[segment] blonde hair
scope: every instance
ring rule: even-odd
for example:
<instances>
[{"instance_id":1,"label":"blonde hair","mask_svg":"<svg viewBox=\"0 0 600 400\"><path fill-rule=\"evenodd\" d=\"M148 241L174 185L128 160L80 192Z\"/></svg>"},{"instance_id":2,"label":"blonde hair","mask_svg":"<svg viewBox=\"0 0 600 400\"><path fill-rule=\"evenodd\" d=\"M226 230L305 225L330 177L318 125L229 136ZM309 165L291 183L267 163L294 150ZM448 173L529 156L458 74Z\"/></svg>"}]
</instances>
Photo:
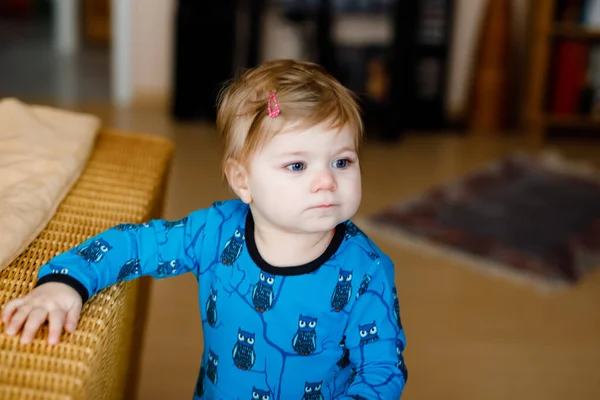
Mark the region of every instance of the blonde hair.
<instances>
[{"instance_id":1,"label":"blonde hair","mask_svg":"<svg viewBox=\"0 0 600 400\"><path fill-rule=\"evenodd\" d=\"M298 129L303 129L322 123L327 123L331 129L340 129L347 125L355 134L355 143L357 151L363 136L363 126L360 109L355 95L327 72L323 67L311 62L291 60L275 60L247 70L223 88L219 96L217 118L217 128L224 143L223 172L228 161L233 160L245 164L260 147L281 131L291 126ZM274 92L281 112L277 117L271 118L268 114L267 107L270 92Z\"/></svg>"}]
</instances>

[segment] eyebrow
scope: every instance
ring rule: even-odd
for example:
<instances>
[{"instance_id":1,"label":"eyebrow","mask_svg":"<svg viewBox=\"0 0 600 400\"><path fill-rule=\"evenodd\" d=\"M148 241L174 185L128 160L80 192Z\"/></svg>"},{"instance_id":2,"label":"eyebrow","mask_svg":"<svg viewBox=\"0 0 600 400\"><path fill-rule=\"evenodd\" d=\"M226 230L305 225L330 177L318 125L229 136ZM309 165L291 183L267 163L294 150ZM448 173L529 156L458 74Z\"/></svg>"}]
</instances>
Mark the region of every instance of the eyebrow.
<instances>
[{"instance_id":1,"label":"eyebrow","mask_svg":"<svg viewBox=\"0 0 600 400\"><path fill-rule=\"evenodd\" d=\"M303 151L294 151L290 152L286 152L279 155L280 157L295 156L307 156L309 152ZM344 147L335 152L337 153L336 154L347 152L351 152L356 153L355 149L351 147Z\"/></svg>"},{"instance_id":2,"label":"eyebrow","mask_svg":"<svg viewBox=\"0 0 600 400\"><path fill-rule=\"evenodd\" d=\"M305 156L309 153L302 151L294 151L290 152L287 152L279 154L280 157L295 156Z\"/></svg>"},{"instance_id":3,"label":"eyebrow","mask_svg":"<svg viewBox=\"0 0 600 400\"><path fill-rule=\"evenodd\" d=\"M336 153L351 152L356 153L356 149L355 148L346 146L337 151Z\"/></svg>"}]
</instances>

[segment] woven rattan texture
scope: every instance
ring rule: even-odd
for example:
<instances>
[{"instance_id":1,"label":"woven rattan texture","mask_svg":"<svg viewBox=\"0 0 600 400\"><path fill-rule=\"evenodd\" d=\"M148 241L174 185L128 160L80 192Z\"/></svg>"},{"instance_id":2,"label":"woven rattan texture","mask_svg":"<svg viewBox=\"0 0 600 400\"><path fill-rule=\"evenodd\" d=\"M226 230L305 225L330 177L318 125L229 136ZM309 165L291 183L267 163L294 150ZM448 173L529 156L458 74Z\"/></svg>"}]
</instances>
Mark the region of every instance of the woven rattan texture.
<instances>
[{"instance_id":1,"label":"woven rattan texture","mask_svg":"<svg viewBox=\"0 0 600 400\"><path fill-rule=\"evenodd\" d=\"M14 262L0 273L0 307L11 299L27 294L36 283L38 269L52 257L77 245L89 237L122 222L139 223L158 216L161 209L165 183L173 150L171 142L165 139L152 136L103 131L99 136L88 164L46 228ZM13 338L0 333L0 399L118 399L123 393L127 372L138 281L117 284L101 292L88 301L84 307L78 329L72 334L63 333L60 343L54 346L47 345L47 327L38 333L33 343L21 346L18 336ZM0 321L0 331L5 331Z\"/></svg>"}]
</instances>

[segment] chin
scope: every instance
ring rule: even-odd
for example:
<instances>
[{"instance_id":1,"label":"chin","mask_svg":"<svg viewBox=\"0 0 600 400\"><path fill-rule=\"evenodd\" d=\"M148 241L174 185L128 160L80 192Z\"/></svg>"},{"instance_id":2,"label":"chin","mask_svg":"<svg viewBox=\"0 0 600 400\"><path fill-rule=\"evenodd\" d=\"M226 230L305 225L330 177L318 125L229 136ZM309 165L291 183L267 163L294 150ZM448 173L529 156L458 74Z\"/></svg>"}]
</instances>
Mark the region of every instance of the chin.
<instances>
[{"instance_id":1,"label":"chin","mask_svg":"<svg viewBox=\"0 0 600 400\"><path fill-rule=\"evenodd\" d=\"M338 218L333 217L331 218L322 218L318 220L314 221L308 221L304 224L303 229L304 231L312 233L328 232L335 228L338 224L345 221Z\"/></svg>"}]
</instances>

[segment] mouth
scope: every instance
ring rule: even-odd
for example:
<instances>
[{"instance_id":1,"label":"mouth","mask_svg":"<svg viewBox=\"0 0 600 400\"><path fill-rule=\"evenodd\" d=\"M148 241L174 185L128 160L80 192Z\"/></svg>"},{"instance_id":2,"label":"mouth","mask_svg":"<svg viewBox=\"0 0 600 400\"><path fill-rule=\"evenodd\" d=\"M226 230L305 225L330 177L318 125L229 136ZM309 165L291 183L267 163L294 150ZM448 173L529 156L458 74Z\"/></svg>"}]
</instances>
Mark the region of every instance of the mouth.
<instances>
[{"instance_id":1,"label":"mouth","mask_svg":"<svg viewBox=\"0 0 600 400\"><path fill-rule=\"evenodd\" d=\"M334 205L332 204L322 204L324 205L320 205L313 208L322 209L326 209L334 207Z\"/></svg>"}]
</instances>

